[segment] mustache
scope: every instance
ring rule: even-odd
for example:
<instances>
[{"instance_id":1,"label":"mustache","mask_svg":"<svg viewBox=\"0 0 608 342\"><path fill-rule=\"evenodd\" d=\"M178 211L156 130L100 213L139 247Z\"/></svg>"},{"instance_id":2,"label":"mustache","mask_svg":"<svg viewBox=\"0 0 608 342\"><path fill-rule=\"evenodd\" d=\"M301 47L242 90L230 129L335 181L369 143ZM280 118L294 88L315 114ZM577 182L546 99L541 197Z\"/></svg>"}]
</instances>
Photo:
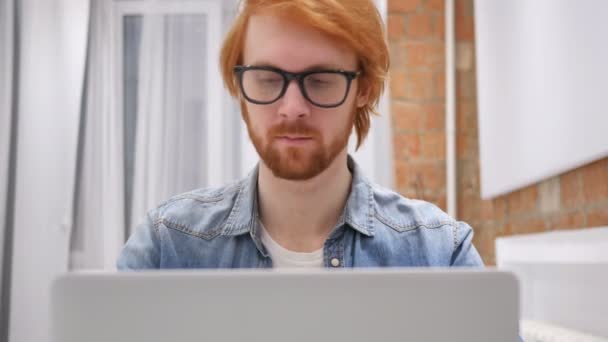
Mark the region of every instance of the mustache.
<instances>
[{"instance_id":1,"label":"mustache","mask_svg":"<svg viewBox=\"0 0 608 342\"><path fill-rule=\"evenodd\" d=\"M321 135L318 130L303 122L299 121L289 122L285 121L271 127L268 132L268 137L273 137L285 135L298 135L309 136L315 138Z\"/></svg>"}]
</instances>

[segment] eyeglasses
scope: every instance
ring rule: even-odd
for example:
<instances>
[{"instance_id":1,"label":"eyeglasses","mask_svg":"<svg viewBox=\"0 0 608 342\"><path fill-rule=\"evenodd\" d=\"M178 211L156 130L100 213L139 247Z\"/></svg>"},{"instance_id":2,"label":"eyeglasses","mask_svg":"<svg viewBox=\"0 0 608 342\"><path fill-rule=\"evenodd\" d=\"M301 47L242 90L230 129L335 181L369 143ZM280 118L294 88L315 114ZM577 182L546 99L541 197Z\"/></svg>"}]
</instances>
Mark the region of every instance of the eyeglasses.
<instances>
[{"instance_id":1,"label":"eyeglasses","mask_svg":"<svg viewBox=\"0 0 608 342\"><path fill-rule=\"evenodd\" d=\"M258 66L234 66L234 72L237 76L242 93L247 101L257 104L270 104L280 99L285 93L290 82L296 80L303 97L315 106L326 108L339 107L346 100L352 81L361 73L357 71L329 70L315 70L298 73L292 73L277 68Z\"/></svg>"}]
</instances>

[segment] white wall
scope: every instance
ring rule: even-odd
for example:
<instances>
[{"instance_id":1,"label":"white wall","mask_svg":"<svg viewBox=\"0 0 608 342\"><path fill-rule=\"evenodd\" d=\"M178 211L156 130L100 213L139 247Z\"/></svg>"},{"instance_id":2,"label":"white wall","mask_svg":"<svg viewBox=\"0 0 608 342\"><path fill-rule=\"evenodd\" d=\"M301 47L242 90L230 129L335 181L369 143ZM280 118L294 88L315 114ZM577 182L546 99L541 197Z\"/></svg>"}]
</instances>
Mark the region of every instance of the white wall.
<instances>
[{"instance_id":1,"label":"white wall","mask_svg":"<svg viewBox=\"0 0 608 342\"><path fill-rule=\"evenodd\" d=\"M498 268L512 271L518 276L520 284L520 315L522 319L546 322L608 338L608 297L605 292L608 287L608 226L589 229L583 229L501 237L496 240L496 259Z\"/></svg>"},{"instance_id":2,"label":"white wall","mask_svg":"<svg viewBox=\"0 0 608 342\"><path fill-rule=\"evenodd\" d=\"M79 0L21 0L22 11L21 22L21 54L20 67L18 148L14 232L14 243L10 329L10 342L29 342L46 341L48 337L48 320L49 290L52 279L59 273L67 270L69 243L69 225L73 185L80 100L85 58L88 11L88 2Z\"/></svg>"},{"instance_id":3,"label":"white wall","mask_svg":"<svg viewBox=\"0 0 608 342\"><path fill-rule=\"evenodd\" d=\"M479 130L482 198L491 198L557 175L608 155L608 112L606 108L608 69L608 2L604 0L508 0L487 0L475 2L475 15L479 118Z\"/></svg>"}]
</instances>

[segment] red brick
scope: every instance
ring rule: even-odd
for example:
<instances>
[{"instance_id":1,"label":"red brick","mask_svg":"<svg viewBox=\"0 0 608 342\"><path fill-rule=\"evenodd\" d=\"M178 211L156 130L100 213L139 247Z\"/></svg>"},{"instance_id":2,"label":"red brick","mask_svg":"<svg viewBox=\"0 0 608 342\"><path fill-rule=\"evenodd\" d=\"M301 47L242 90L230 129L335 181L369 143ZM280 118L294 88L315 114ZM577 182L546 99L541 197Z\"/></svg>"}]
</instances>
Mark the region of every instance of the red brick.
<instances>
[{"instance_id":1,"label":"red brick","mask_svg":"<svg viewBox=\"0 0 608 342\"><path fill-rule=\"evenodd\" d=\"M445 98L445 86L446 88L445 79L445 72L446 71L442 70L434 73L433 82L433 97L438 100L444 100Z\"/></svg>"},{"instance_id":2,"label":"red brick","mask_svg":"<svg viewBox=\"0 0 608 342\"><path fill-rule=\"evenodd\" d=\"M391 110L394 129L398 132L408 132L419 133L424 124L425 118L425 110L423 105L409 103L398 101L392 101L392 110Z\"/></svg>"},{"instance_id":3,"label":"red brick","mask_svg":"<svg viewBox=\"0 0 608 342\"><path fill-rule=\"evenodd\" d=\"M390 41L389 43L390 65L390 71L392 72L397 69L401 69L405 66L405 62L403 59L403 47L401 43Z\"/></svg>"},{"instance_id":4,"label":"red brick","mask_svg":"<svg viewBox=\"0 0 608 342\"><path fill-rule=\"evenodd\" d=\"M445 113L445 108L443 103L418 103L395 100L391 101L391 109L393 124L393 128L398 132L408 132L419 133L422 131L441 131L445 133L444 129Z\"/></svg>"},{"instance_id":5,"label":"red brick","mask_svg":"<svg viewBox=\"0 0 608 342\"><path fill-rule=\"evenodd\" d=\"M416 198L416 193L414 189L412 188L397 188L397 192L403 196L407 198L414 199Z\"/></svg>"},{"instance_id":6,"label":"red brick","mask_svg":"<svg viewBox=\"0 0 608 342\"><path fill-rule=\"evenodd\" d=\"M424 6L425 10L429 11L440 12L444 12L445 7L444 4L444 0L426 0L424 4Z\"/></svg>"},{"instance_id":7,"label":"red brick","mask_svg":"<svg viewBox=\"0 0 608 342\"><path fill-rule=\"evenodd\" d=\"M408 41L403 44L401 53L404 55L405 67L409 70L443 70L445 62L445 57L444 44L437 42L430 42L426 41L422 42L414 42Z\"/></svg>"},{"instance_id":8,"label":"red brick","mask_svg":"<svg viewBox=\"0 0 608 342\"><path fill-rule=\"evenodd\" d=\"M405 87L405 96L407 99L419 101L432 99L433 95L433 73L428 71L412 71L410 72L406 72L404 77Z\"/></svg>"},{"instance_id":9,"label":"red brick","mask_svg":"<svg viewBox=\"0 0 608 342\"><path fill-rule=\"evenodd\" d=\"M553 226L547 227L550 229L567 229L582 228L584 225L585 217L583 213L579 211L574 211L576 212L563 213L559 215L558 222Z\"/></svg>"},{"instance_id":10,"label":"red brick","mask_svg":"<svg viewBox=\"0 0 608 342\"><path fill-rule=\"evenodd\" d=\"M477 145L478 141L474 135L467 133L456 133L456 154L458 160L467 160L472 161L478 158L479 154Z\"/></svg>"},{"instance_id":11,"label":"red brick","mask_svg":"<svg viewBox=\"0 0 608 342\"><path fill-rule=\"evenodd\" d=\"M461 133L459 132L456 137L456 145L457 155L458 159L462 159L471 160L478 156L478 149L477 145L478 141L474 135L465 133Z\"/></svg>"},{"instance_id":12,"label":"red brick","mask_svg":"<svg viewBox=\"0 0 608 342\"><path fill-rule=\"evenodd\" d=\"M459 100L471 100L476 98L476 94L475 73L471 71L456 71L456 98Z\"/></svg>"},{"instance_id":13,"label":"red brick","mask_svg":"<svg viewBox=\"0 0 608 342\"><path fill-rule=\"evenodd\" d=\"M444 195L440 196L439 197L434 203L438 206L438 207L444 211L447 211L447 203L446 196Z\"/></svg>"},{"instance_id":14,"label":"red brick","mask_svg":"<svg viewBox=\"0 0 608 342\"><path fill-rule=\"evenodd\" d=\"M444 160L446 155L446 147L445 132L430 132L424 134L420 136L421 150L421 156L425 158L439 160Z\"/></svg>"},{"instance_id":15,"label":"red brick","mask_svg":"<svg viewBox=\"0 0 608 342\"><path fill-rule=\"evenodd\" d=\"M532 219L525 221L525 223L521 226L525 228L526 229L522 232L525 233L538 232L542 232L546 230L546 226L543 220L541 219Z\"/></svg>"},{"instance_id":16,"label":"red brick","mask_svg":"<svg viewBox=\"0 0 608 342\"><path fill-rule=\"evenodd\" d=\"M542 232L546 231L546 226L543 219L535 218L527 218L529 219L518 220L511 222L507 223L505 230L508 235L523 234L535 233Z\"/></svg>"},{"instance_id":17,"label":"red brick","mask_svg":"<svg viewBox=\"0 0 608 342\"><path fill-rule=\"evenodd\" d=\"M434 17L433 28L433 36L441 41L445 41L445 16L443 15L438 15Z\"/></svg>"},{"instance_id":18,"label":"red brick","mask_svg":"<svg viewBox=\"0 0 608 342\"><path fill-rule=\"evenodd\" d=\"M399 133L394 135L394 150L395 158L400 159L409 159L416 158L420 156L420 139L419 134L415 133Z\"/></svg>"},{"instance_id":19,"label":"red brick","mask_svg":"<svg viewBox=\"0 0 608 342\"><path fill-rule=\"evenodd\" d=\"M481 205L481 200L477 195L470 191L458 191L458 218L465 221L470 222L475 220L480 217Z\"/></svg>"},{"instance_id":20,"label":"red brick","mask_svg":"<svg viewBox=\"0 0 608 342\"><path fill-rule=\"evenodd\" d=\"M425 190L427 189L436 191L445 189L445 162L434 162L424 162L410 163L410 169L418 187Z\"/></svg>"},{"instance_id":21,"label":"red brick","mask_svg":"<svg viewBox=\"0 0 608 342\"><path fill-rule=\"evenodd\" d=\"M587 203L595 201L608 199L608 159L604 159L585 166L581 170L581 174L583 189L583 193L584 199Z\"/></svg>"},{"instance_id":22,"label":"red brick","mask_svg":"<svg viewBox=\"0 0 608 342\"><path fill-rule=\"evenodd\" d=\"M418 0L389 0L388 3L388 9L389 13L398 12L410 12L415 11L418 7L420 1Z\"/></svg>"},{"instance_id":23,"label":"red brick","mask_svg":"<svg viewBox=\"0 0 608 342\"><path fill-rule=\"evenodd\" d=\"M474 67L474 42L459 42L456 44L455 55L455 67L457 71L473 71Z\"/></svg>"},{"instance_id":24,"label":"red brick","mask_svg":"<svg viewBox=\"0 0 608 342\"><path fill-rule=\"evenodd\" d=\"M409 14L407 20L406 33L409 38L427 38L433 36L433 28L431 15L427 14Z\"/></svg>"},{"instance_id":25,"label":"red brick","mask_svg":"<svg viewBox=\"0 0 608 342\"><path fill-rule=\"evenodd\" d=\"M580 170L574 170L560 176L560 190L561 204L563 208L573 208L577 206L582 203L582 194L580 182Z\"/></svg>"},{"instance_id":26,"label":"red brick","mask_svg":"<svg viewBox=\"0 0 608 342\"><path fill-rule=\"evenodd\" d=\"M392 70L389 77L390 83L390 93L392 98L405 98L407 94L406 89L406 72L397 70Z\"/></svg>"},{"instance_id":27,"label":"red brick","mask_svg":"<svg viewBox=\"0 0 608 342\"><path fill-rule=\"evenodd\" d=\"M445 188L434 185L430 177L434 176L425 170L426 165L421 165L421 163L416 163L401 161L396 164L396 171L395 175L396 183L396 187L402 195L407 197L425 200L434 203L439 206L443 205L445 208Z\"/></svg>"},{"instance_id":28,"label":"red brick","mask_svg":"<svg viewBox=\"0 0 608 342\"><path fill-rule=\"evenodd\" d=\"M457 129L459 133L463 133L470 134L477 131L477 116L476 101L472 100L459 100L456 107L457 109Z\"/></svg>"},{"instance_id":29,"label":"red brick","mask_svg":"<svg viewBox=\"0 0 608 342\"><path fill-rule=\"evenodd\" d=\"M538 189L537 185L533 185L507 195L508 213L513 214L527 213L531 213L536 211L538 207Z\"/></svg>"},{"instance_id":30,"label":"red brick","mask_svg":"<svg viewBox=\"0 0 608 342\"><path fill-rule=\"evenodd\" d=\"M399 160L395 161L395 182L396 188L410 188L413 184L411 173L408 168L407 162Z\"/></svg>"},{"instance_id":31,"label":"red brick","mask_svg":"<svg viewBox=\"0 0 608 342\"><path fill-rule=\"evenodd\" d=\"M474 15L473 10L473 0L455 0L455 12L456 16L461 16L470 17Z\"/></svg>"},{"instance_id":32,"label":"red brick","mask_svg":"<svg viewBox=\"0 0 608 342\"><path fill-rule=\"evenodd\" d=\"M424 127L427 131L431 131L440 130L445 134L445 105L442 103L434 103L432 104L426 104L425 107L426 119Z\"/></svg>"},{"instance_id":33,"label":"red brick","mask_svg":"<svg viewBox=\"0 0 608 342\"><path fill-rule=\"evenodd\" d=\"M504 222L500 223L497 223L497 224L500 228L500 233L496 236L499 237L506 237L512 235L511 230L511 223L509 222Z\"/></svg>"},{"instance_id":34,"label":"red brick","mask_svg":"<svg viewBox=\"0 0 608 342\"><path fill-rule=\"evenodd\" d=\"M486 223L473 227L474 231L473 244L478 251L482 257L484 264L489 266L495 264L495 242L497 235L497 230L495 226L491 224Z\"/></svg>"},{"instance_id":35,"label":"red brick","mask_svg":"<svg viewBox=\"0 0 608 342\"><path fill-rule=\"evenodd\" d=\"M599 208L593 210L587 213L587 227L608 226L608 203Z\"/></svg>"},{"instance_id":36,"label":"red brick","mask_svg":"<svg viewBox=\"0 0 608 342\"><path fill-rule=\"evenodd\" d=\"M506 198L505 196L502 196L495 198L492 200L494 209L494 219L498 221L500 221L504 220L506 216L507 202Z\"/></svg>"},{"instance_id":37,"label":"red brick","mask_svg":"<svg viewBox=\"0 0 608 342\"><path fill-rule=\"evenodd\" d=\"M468 191L474 194L479 195L479 178L478 174L479 172L479 168L478 161L474 160L459 160L456 167L457 168L458 186L458 191Z\"/></svg>"},{"instance_id":38,"label":"red brick","mask_svg":"<svg viewBox=\"0 0 608 342\"><path fill-rule=\"evenodd\" d=\"M457 41L474 41L474 24L473 17L456 16L455 21L455 36Z\"/></svg>"},{"instance_id":39,"label":"red brick","mask_svg":"<svg viewBox=\"0 0 608 342\"><path fill-rule=\"evenodd\" d=\"M387 25L388 31L388 38L392 40L396 40L402 38L404 33L405 28L405 24L403 15L399 14L388 14L388 21Z\"/></svg>"},{"instance_id":40,"label":"red brick","mask_svg":"<svg viewBox=\"0 0 608 342\"><path fill-rule=\"evenodd\" d=\"M483 220L490 221L488 220L493 220L495 219L494 206L494 202L490 200L483 200L482 199L481 204L480 213L481 211L480 218Z\"/></svg>"},{"instance_id":41,"label":"red brick","mask_svg":"<svg viewBox=\"0 0 608 342\"><path fill-rule=\"evenodd\" d=\"M445 208L445 194L441 191L437 191L433 190L425 189L421 195L416 197L419 199L432 203L441 208L442 204Z\"/></svg>"}]
</instances>

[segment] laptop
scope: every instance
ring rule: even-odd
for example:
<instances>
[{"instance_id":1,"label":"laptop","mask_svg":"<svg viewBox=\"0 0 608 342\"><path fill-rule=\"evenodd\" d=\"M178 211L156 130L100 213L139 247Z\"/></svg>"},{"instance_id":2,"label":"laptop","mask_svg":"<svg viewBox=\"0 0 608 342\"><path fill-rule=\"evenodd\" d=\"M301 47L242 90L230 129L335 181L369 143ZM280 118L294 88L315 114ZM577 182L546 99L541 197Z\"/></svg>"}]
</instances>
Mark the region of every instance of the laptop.
<instances>
[{"instance_id":1,"label":"laptop","mask_svg":"<svg viewBox=\"0 0 608 342\"><path fill-rule=\"evenodd\" d=\"M511 342L518 341L518 281L512 273L485 269L463 269L380 268L372 269L285 271L279 270L244 270L148 271L120 273L68 273L58 278L51 288L51 334L53 342L112 342L221 341L229 342L256 341L280 342L341 341L355 342L372 341L424 341Z\"/></svg>"}]
</instances>

